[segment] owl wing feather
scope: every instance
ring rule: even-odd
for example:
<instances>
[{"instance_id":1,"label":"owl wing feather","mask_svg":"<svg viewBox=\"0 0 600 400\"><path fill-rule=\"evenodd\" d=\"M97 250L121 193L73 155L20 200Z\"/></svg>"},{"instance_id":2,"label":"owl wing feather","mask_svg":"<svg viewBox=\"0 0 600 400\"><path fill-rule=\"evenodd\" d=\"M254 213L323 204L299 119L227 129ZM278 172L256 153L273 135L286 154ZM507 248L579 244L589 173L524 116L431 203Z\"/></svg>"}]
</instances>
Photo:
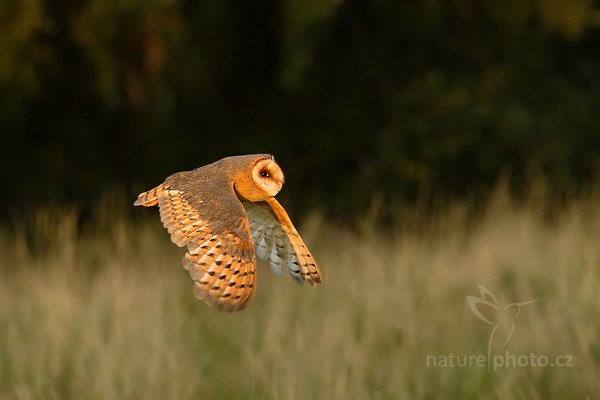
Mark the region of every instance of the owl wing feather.
<instances>
[{"instance_id":1,"label":"owl wing feather","mask_svg":"<svg viewBox=\"0 0 600 400\"><path fill-rule=\"evenodd\" d=\"M254 293L256 281L256 259L250 235L249 223L242 205L231 186L212 177L204 182L198 182L198 177L190 177L190 172L173 175L156 188L141 194L135 204L149 206L159 204L161 220L171 236L172 242L181 247L187 246L187 251L182 261L183 267L188 270L194 282L194 295L217 309L231 312L243 309Z\"/></svg>"},{"instance_id":2,"label":"owl wing feather","mask_svg":"<svg viewBox=\"0 0 600 400\"><path fill-rule=\"evenodd\" d=\"M287 268L293 280L300 284L306 281L314 286L322 281L320 270L311 254L293 225L286 212L275 198L270 198L265 201L252 203L246 202L242 203L250 222L250 230L255 249L256 255L263 260L268 260L270 266L274 273L281 276Z\"/></svg>"}]
</instances>

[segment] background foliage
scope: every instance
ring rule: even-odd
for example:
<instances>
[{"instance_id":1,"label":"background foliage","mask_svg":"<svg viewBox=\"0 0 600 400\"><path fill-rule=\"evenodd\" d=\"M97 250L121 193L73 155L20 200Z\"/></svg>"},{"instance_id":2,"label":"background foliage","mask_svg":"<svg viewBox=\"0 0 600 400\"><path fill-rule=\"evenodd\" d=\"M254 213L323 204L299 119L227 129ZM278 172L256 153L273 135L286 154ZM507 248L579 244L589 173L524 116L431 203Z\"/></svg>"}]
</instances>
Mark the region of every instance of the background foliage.
<instances>
[{"instance_id":1,"label":"background foliage","mask_svg":"<svg viewBox=\"0 0 600 400\"><path fill-rule=\"evenodd\" d=\"M8 235L0 229L0 399L316 399L458 399L596 399L600 393L600 307L598 300L600 247L600 205L598 197L570 203L550 225L540 211L546 208L539 193L515 207L500 190L481 218L473 221L464 205L457 204L438 214L432 223L420 223L421 231L402 225L382 236L377 226L367 221L359 232L338 227L320 218L309 219L300 230L322 267L324 283L316 288L296 285L288 276L278 279L264 262L258 263L258 288L247 309L233 314L218 312L192 297L192 281L179 264L184 250L172 245L157 218L139 224L113 214L118 198L108 199L97 211L97 228L92 233L79 231L77 210L44 208L22 216L16 234ZM510 303L541 299L521 308L517 320L511 311L481 307L481 312L499 325L492 356L509 355L518 360L546 357L547 366L511 361L492 370L467 358L485 357L492 329L471 311L465 296L479 296L479 283L490 289L502 308ZM505 347L500 346L513 321L514 331ZM559 357L571 357L569 365L552 365ZM452 355L461 360L443 364L443 359Z\"/></svg>"},{"instance_id":2,"label":"background foliage","mask_svg":"<svg viewBox=\"0 0 600 400\"><path fill-rule=\"evenodd\" d=\"M598 398L600 362L599 284L600 192L595 182L600 164L600 5L597 0L329 0L198 1L194 0L0 0L0 217L9 216L11 224L0 225L0 398L240 398L281 399L340 398L505 399ZM194 168L227 155L256 152L273 152L288 177L281 200L291 211L321 209L309 218L294 220L322 269L325 281L317 288L297 287L288 278L278 281L263 263L258 266L260 286L249 308L232 316L218 313L192 298L190 279L178 267L183 250L171 244L154 210L132 209L133 197L176 171ZM543 298L522 311L507 350L513 354L572 355L573 367L515 367L489 373L485 368L439 368L426 365L427 355L480 355L486 352L491 330L469 310L465 296L476 295L479 283L490 288L503 304ZM399 215L386 230L380 230L383 217ZM358 222L346 230L343 219Z\"/></svg>"},{"instance_id":3,"label":"background foliage","mask_svg":"<svg viewBox=\"0 0 600 400\"><path fill-rule=\"evenodd\" d=\"M6 206L79 201L87 203L108 187L148 188L172 172L192 168L235 153L270 152L276 155L292 183L283 191L288 203L321 206L342 216L360 214L375 197L383 206L434 196L480 196L504 173L517 191L532 176L545 176L556 191L585 187L596 174L600 152L600 51L600 14L593 0L502 0L340 1L258 0L254 2L169 0L5 0L0 3L0 170L0 201Z\"/></svg>"}]
</instances>

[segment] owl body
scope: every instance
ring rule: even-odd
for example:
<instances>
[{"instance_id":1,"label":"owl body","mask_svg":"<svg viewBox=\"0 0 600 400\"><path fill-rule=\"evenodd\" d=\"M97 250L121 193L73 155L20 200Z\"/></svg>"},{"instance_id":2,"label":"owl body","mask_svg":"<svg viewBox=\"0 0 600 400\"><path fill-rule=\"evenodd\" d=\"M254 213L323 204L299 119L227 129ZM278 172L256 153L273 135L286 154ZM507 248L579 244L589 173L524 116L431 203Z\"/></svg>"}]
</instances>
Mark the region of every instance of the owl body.
<instances>
[{"instance_id":1,"label":"owl body","mask_svg":"<svg viewBox=\"0 0 600 400\"><path fill-rule=\"evenodd\" d=\"M171 240L180 247L187 246L187 252L182 261L195 283L194 295L220 310L233 311L243 309L253 295L256 283L256 256L269 261L272 270L280 276L286 268L297 283L307 282L313 285L321 283L321 273L316 263L284 210L274 197L281 190L284 180L283 173L270 154L228 157L196 169L171 175L162 184L140 195L134 205L152 206L158 204L162 222L171 235Z\"/></svg>"}]
</instances>

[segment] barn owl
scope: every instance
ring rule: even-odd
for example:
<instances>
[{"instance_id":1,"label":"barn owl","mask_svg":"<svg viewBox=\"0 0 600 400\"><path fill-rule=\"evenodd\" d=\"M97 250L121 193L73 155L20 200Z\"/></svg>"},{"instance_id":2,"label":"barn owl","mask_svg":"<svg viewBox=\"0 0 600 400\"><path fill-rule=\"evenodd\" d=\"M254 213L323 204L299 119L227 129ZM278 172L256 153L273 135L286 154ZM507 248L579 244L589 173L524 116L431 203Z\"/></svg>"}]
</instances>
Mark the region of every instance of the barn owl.
<instances>
[{"instance_id":1,"label":"barn owl","mask_svg":"<svg viewBox=\"0 0 600 400\"><path fill-rule=\"evenodd\" d=\"M321 282L321 273L314 259L281 205L274 197L281 189L284 182L283 172L271 155L243 155L224 158L211 164L192 170L171 175L160 185L139 195L134 205L149 207L158 204L162 223L171 235L171 241L180 247L187 246L187 251L182 261L183 267L188 270L194 282L194 296L219 310L232 312L243 309L252 297L256 284L256 256L268 262L274 273L281 276L286 268L294 281L300 284L306 281L313 286Z\"/></svg>"}]
</instances>

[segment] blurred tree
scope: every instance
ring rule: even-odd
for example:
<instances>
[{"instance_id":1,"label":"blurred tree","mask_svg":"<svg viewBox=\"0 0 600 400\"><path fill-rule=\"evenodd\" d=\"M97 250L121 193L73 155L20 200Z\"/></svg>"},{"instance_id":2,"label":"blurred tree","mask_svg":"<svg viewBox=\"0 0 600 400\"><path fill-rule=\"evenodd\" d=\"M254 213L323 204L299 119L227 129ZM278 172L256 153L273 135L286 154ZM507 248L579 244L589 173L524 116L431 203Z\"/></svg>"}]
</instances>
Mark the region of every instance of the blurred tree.
<instances>
[{"instance_id":1,"label":"blurred tree","mask_svg":"<svg viewBox=\"0 0 600 400\"><path fill-rule=\"evenodd\" d=\"M532 171L547 178L557 192L590 184L598 171L600 152L600 114L595 110L600 102L600 14L592 0L516 0L498 1L461 0L379 1L261 0L249 3L178 0L6 0L0 3L0 133L1 203L7 208L52 202L93 201L105 189L121 185L154 184L173 171L192 168L233 153L274 152L292 182L282 194L287 202L322 207L339 217L361 214L375 197L391 210L400 202L429 198L484 195L502 173L509 173L515 189L526 187Z\"/></svg>"}]
</instances>

